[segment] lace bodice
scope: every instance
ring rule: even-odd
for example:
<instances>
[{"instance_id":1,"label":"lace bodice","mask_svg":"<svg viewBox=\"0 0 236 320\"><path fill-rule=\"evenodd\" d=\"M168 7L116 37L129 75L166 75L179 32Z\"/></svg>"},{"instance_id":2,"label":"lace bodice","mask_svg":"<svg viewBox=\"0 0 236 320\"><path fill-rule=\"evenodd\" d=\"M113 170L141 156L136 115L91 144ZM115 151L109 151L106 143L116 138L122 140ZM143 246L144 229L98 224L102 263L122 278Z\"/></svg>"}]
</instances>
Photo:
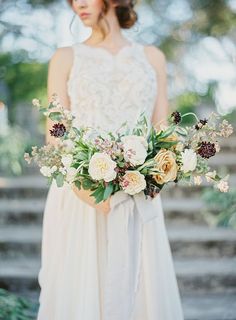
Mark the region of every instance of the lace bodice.
<instances>
[{"instance_id":1,"label":"lace bodice","mask_svg":"<svg viewBox=\"0 0 236 320\"><path fill-rule=\"evenodd\" d=\"M104 48L93 47L83 43L77 43L73 45L74 61L67 84L68 88L68 92L71 102L71 110L75 117L74 126L86 125L111 131L119 128L123 122L127 121L128 126L133 127L137 119L141 112L145 111L149 125L156 99L157 93L157 86L156 71L147 59L143 45L130 39L130 44L123 47L119 52L114 55Z\"/></svg>"}]
</instances>

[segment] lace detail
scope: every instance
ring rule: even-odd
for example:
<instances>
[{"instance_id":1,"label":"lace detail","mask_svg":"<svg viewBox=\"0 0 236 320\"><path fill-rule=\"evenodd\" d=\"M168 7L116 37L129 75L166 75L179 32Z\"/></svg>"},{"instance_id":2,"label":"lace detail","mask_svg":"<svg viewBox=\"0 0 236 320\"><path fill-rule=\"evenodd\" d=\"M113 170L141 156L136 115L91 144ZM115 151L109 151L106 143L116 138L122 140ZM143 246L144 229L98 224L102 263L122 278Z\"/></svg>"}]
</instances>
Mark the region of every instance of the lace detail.
<instances>
[{"instance_id":1,"label":"lace detail","mask_svg":"<svg viewBox=\"0 0 236 320\"><path fill-rule=\"evenodd\" d=\"M151 118L157 95L157 83L156 72L148 60L144 51L144 46L131 40L131 44L120 49L115 55L103 48L89 46L82 43L77 43L73 45L74 59L67 84L68 92L71 102L71 109L75 117L74 126L86 125L105 130L115 130L119 128L123 122L127 121L129 126L133 127L140 113L145 111L150 125Z\"/></svg>"}]
</instances>

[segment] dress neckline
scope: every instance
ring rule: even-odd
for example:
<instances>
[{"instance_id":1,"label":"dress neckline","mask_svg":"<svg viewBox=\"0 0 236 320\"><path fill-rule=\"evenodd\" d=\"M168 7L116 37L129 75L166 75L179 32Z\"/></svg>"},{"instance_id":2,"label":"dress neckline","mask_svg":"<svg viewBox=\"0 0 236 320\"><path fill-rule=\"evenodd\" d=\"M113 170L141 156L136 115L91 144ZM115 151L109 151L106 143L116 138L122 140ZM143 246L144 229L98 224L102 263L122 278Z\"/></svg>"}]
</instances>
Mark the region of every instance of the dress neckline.
<instances>
[{"instance_id":1,"label":"dress neckline","mask_svg":"<svg viewBox=\"0 0 236 320\"><path fill-rule=\"evenodd\" d=\"M114 53L110 52L109 50L104 48L105 47L98 47L89 45L82 42L79 43L80 46L84 48L90 50L95 50L106 54L111 57L115 59L116 58L121 54L127 50L129 50L133 48L135 44L135 41L131 39L130 41L129 39L129 44L124 45L123 47L118 50L118 52Z\"/></svg>"}]
</instances>

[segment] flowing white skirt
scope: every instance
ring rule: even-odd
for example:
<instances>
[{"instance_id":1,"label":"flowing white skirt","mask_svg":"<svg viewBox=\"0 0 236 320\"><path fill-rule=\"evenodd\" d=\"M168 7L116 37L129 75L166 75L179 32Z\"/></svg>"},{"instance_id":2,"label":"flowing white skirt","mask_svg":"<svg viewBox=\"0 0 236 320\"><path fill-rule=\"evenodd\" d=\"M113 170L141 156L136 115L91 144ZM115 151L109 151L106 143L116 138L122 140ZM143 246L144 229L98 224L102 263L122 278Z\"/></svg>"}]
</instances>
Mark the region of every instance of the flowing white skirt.
<instances>
[{"instance_id":1,"label":"flowing white skirt","mask_svg":"<svg viewBox=\"0 0 236 320\"><path fill-rule=\"evenodd\" d=\"M140 255L140 263L139 284L135 297L133 310L130 318L125 319L119 315L119 310L124 310L117 299L110 304L110 316L104 312L105 296L104 290L108 269L108 229L107 216L97 211L78 198L68 185L58 188L53 181L48 194L43 219L43 224L41 266L38 277L39 284L41 288L39 300L39 308L37 320L103 320L107 319L126 320L183 320L182 307L168 239L164 222L160 193L154 200L155 204L154 208L158 210L157 217L143 225L142 244ZM117 297L118 286L110 289L110 296ZM117 285L122 280L117 276ZM113 273L113 280L117 274ZM126 209L126 203L122 209Z\"/></svg>"}]
</instances>

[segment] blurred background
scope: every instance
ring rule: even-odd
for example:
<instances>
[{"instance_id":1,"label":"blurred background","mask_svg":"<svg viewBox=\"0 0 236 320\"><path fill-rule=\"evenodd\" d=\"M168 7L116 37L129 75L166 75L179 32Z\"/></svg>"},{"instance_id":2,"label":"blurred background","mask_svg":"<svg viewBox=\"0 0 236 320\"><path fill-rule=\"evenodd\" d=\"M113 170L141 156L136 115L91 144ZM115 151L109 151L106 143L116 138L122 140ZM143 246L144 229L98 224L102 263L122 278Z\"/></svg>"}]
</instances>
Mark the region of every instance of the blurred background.
<instances>
[{"instance_id":1,"label":"blurred background","mask_svg":"<svg viewBox=\"0 0 236 320\"><path fill-rule=\"evenodd\" d=\"M76 42L83 42L90 34L90 28L85 28L69 7L65 0L0 0L0 319L35 319L38 306L39 285L37 277L40 265L40 254L43 210L45 203L48 187L44 178L39 175L39 169L24 162L23 154L31 149L32 145L44 144L45 121L31 102L33 98L38 98L47 104L47 76L48 62L57 47L69 46ZM168 94L171 111L194 112L201 118L206 117L214 110L226 119L236 128L236 0L174 0L141 0L137 4L138 21L132 29L122 31L124 35L144 44L151 44L157 46L165 53L167 60L168 84ZM230 173L230 193L219 193L205 183L199 186L190 187L186 185L172 186L163 190L162 195L167 229L183 303L185 320L236 320L236 136L235 132L229 138L221 140L221 152L210 160L210 164L223 175ZM193 119L185 117L184 122L189 125Z\"/></svg>"}]
</instances>

